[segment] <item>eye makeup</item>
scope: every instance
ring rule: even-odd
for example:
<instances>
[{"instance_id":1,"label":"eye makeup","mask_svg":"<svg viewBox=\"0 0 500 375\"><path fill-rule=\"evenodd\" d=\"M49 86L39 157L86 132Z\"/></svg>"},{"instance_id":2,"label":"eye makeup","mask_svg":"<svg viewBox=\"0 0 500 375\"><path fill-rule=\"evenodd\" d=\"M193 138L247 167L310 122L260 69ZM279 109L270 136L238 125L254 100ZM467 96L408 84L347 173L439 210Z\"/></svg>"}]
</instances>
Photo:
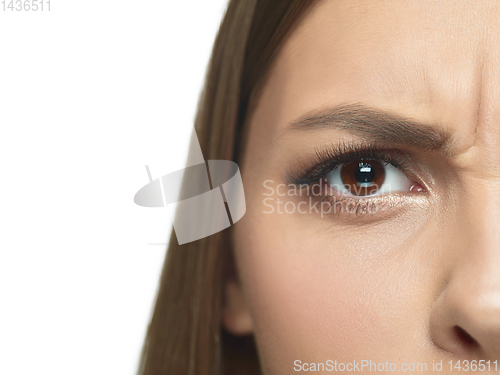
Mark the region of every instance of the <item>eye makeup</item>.
<instances>
[{"instance_id":1,"label":"eye makeup","mask_svg":"<svg viewBox=\"0 0 500 375\"><path fill-rule=\"evenodd\" d=\"M396 168L402 172L408 171L412 165L410 154L396 149L392 149L380 144L363 142L359 143L348 143L341 141L336 145L331 144L328 148L322 149L315 148L315 157L307 163L299 163L298 167L292 167L288 169L284 177L285 181L291 184L298 185L311 185L318 182L322 179L333 169L341 165L355 162L359 160L373 160L385 164L389 164Z\"/></svg>"},{"instance_id":2,"label":"eye makeup","mask_svg":"<svg viewBox=\"0 0 500 375\"><path fill-rule=\"evenodd\" d=\"M421 195L426 190L413 178L415 165L410 154L404 151L388 147L382 144L366 142L352 142L348 143L341 141L337 145L331 144L326 148L322 149L315 148L315 156L305 163L299 163L295 166L288 169L284 177L285 181L300 188L314 191L314 187L319 187L323 194L319 196L315 195L322 205L326 204L329 212L335 206L335 212L347 212L359 214L370 212L374 213L401 206L409 195ZM404 179L403 183L396 181Z\"/></svg>"}]
</instances>

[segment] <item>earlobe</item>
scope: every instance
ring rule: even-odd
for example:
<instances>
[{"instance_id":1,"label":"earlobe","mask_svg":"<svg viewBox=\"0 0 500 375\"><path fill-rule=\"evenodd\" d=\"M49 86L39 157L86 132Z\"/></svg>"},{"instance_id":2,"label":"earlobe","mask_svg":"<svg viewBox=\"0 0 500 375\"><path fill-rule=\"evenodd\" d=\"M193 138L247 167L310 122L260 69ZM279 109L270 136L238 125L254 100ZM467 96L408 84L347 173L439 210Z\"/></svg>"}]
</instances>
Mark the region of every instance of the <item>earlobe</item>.
<instances>
[{"instance_id":1,"label":"earlobe","mask_svg":"<svg viewBox=\"0 0 500 375\"><path fill-rule=\"evenodd\" d=\"M247 335L253 333L253 324L250 312L241 287L240 284L235 281L228 281L225 286L225 302L222 311L222 325L227 331L235 335Z\"/></svg>"}]
</instances>

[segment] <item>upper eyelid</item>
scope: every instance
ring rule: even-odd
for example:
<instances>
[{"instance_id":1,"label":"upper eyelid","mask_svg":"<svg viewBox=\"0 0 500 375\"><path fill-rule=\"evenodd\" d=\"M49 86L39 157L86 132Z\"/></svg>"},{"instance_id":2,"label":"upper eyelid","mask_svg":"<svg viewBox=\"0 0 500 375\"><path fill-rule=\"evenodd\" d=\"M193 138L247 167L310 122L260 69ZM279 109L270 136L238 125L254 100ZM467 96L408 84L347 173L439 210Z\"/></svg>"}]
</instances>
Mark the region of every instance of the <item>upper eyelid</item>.
<instances>
[{"instance_id":1,"label":"upper eyelid","mask_svg":"<svg viewBox=\"0 0 500 375\"><path fill-rule=\"evenodd\" d=\"M319 180L331 170L343 163L364 157L386 161L393 165L397 168L404 172L411 167L411 162L409 154L400 150L375 144L363 143L345 143L339 142L339 145L323 150L316 149L316 157L311 160L308 166L299 165L299 169L302 169L302 172L292 168L287 171L284 180L291 184L300 185L309 185ZM317 174L310 175L315 168Z\"/></svg>"}]
</instances>

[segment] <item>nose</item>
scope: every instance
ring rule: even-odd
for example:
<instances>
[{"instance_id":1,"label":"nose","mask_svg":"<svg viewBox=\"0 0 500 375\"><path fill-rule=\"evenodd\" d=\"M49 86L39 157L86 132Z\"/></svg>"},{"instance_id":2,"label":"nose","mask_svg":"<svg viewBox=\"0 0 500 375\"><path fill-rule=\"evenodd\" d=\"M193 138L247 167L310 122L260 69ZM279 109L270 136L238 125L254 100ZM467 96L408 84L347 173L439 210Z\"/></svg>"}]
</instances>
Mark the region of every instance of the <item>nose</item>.
<instances>
[{"instance_id":1,"label":"nose","mask_svg":"<svg viewBox=\"0 0 500 375\"><path fill-rule=\"evenodd\" d=\"M500 360L500 206L499 210L488 215L480 215L481 220L471 220L466 227L456 233L452 248L447 249L453 254L461 256L450 256L455 259L448 275L447 282L432 306L429 323L430 333L434 343L443 349L461 356L472 357L477 357L494 360Z\"/></svg>"}]
</instances>

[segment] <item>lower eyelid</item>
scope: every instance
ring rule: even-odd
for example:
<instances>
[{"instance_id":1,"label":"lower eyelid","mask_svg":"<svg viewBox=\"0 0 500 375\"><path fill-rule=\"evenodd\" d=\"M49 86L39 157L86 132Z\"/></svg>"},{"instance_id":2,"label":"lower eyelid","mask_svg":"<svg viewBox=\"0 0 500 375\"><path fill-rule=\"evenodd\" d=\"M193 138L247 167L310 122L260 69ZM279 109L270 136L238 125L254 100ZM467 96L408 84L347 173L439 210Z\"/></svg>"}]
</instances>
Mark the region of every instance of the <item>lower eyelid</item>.
<instances>
[{"instance_id":1,"label":"lower eyelid","mask_svg":"<svg viewBox=\"0 0 500 375\"><path fill-rule=\"evenodd\" d=\"M405 209L421 207L427 202L426 196L422 194L415 194L403 192L397 192L389 194L370 196L351 196L339 195L309 196L309 198L317 201L319 205L318 210L322 217L332 216L337 217L344 217L348 219L360 219L373 220L377 221L399 215Z\"/></svg>"}]
</instances>

